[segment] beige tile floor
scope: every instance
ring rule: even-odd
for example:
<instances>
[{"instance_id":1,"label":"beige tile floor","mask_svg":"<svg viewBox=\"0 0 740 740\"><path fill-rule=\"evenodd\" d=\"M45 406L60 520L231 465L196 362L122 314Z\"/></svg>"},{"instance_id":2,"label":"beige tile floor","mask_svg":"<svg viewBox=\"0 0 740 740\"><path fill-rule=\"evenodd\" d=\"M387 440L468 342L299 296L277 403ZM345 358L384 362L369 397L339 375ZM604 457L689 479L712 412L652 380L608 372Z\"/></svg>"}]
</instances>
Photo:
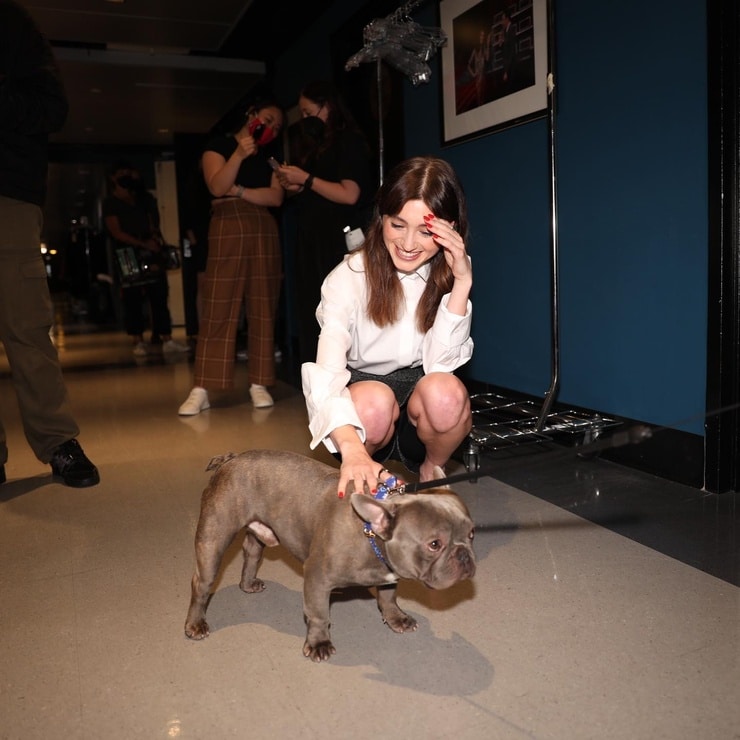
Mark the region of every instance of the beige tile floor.
<instances>
[{"instance_id":1,"label":"beige tile floor","mask_svg":"<svg viewBox=\"0 0 740 740\"><path fill-rule=\"evenodd\" d=\"M492 476L456 485L478 524L476 578L439 593L409 582L401 583L398 600L420 623L416 634L396 635L382 624L373 600L362 590L338 594L331 610L337 655L319 666L302 657L301 568L279 548L268 550L261 574L269 585L263 594L247 596L238 589L240 553L232 546L209 608L212 636L203 642L190 642L183 635L193 563L193 538L207 461L214 455L256 447L289 449L309 454L303 399L294 385L278 383L274 409L255 411L247 399L245 363L238 365L238 390L214 400L211 410L186 420L175 413L190 388L191 367L186 357L167 362L156 356L134 363L126 337L110 334L60 336L59 346L84 448L100 468L102 483L93 489L73 490L53 482L48 469L35 460L24 440L5 359L0 354L0 412L9 436L8 482L0 488L0 736L3 740L133 738L479 738L576 740L583 738L722 740L740 737L740 588ZM595 460L592 470L608 467L613 479L615 466ZM636 475L624 476L624 496Z\"/></svg>"}]
</instances>

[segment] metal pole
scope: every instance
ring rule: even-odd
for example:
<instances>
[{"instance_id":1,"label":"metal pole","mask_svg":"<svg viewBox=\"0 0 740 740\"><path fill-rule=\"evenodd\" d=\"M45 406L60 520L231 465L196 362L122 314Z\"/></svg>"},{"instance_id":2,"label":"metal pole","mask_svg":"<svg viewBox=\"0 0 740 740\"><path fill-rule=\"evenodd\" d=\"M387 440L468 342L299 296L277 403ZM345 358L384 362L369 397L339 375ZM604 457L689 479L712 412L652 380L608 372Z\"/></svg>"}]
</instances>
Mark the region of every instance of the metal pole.
<instances>
[{"instance_id":1,"label":"metal pole","mask_svg":"<svg viewBox=\"0 0 740 740\"><path fill-rule=\"evenodd\" d=\"M377 107L378 117L378 133L379 143L378 147L379 167L379 184L382 185L384 177L384 142L383 119L382 90L382 62L379 58L376 62L376 79L377 97L378 103Z\"/></svg>"},{"instance_id":2,"label":"metal pole","mask_svg":"<svg viewBox=\"0 0 740 740\"><path fill-rule=\"evenodd\" d=\"M543 428L559 388L560 353L559 334L559 269L558 262L557 195L556 136L556 114L554 74L555 62L554 42L555 38L553 2L548 2L548 57L549 67L547 80L548 94L548 137L550 160L551 198L550 208L551 212L551 383L544 400L535 431L540 432Z\"/></svg>"}]
</instances>

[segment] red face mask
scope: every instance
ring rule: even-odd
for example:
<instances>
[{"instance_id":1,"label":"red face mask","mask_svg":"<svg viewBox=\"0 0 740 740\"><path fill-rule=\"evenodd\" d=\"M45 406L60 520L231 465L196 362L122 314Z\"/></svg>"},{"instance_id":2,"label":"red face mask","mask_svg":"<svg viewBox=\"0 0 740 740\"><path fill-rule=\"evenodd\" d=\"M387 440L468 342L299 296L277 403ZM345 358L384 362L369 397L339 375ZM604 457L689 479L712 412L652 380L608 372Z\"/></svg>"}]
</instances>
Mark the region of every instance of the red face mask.
<instances>
[{"instance_id":1,"label":"red face mask","mask_svg":"<svg viewBox=\"0 0 740 740\"><path fill-rule=\"evenodd\" d=\"M248 132L255 140L258 146L264 146L270 143L275 137L274 130L259 119L260 118L254 117L248 126Z\"/></svg>"}]
</instances>

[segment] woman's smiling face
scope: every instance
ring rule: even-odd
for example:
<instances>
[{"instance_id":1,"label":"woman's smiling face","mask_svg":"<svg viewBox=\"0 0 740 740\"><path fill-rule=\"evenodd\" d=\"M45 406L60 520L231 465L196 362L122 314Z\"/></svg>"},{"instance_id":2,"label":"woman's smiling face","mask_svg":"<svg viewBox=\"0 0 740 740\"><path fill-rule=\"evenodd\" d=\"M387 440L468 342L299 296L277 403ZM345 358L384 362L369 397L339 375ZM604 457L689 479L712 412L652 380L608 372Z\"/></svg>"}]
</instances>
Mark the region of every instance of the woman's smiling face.
<instances>
[{"instance_id":1,"label":"woman's smiling face","mask_svg":"<svg viewBox=\"0 0 740 740\"><path fill-rule=\"evenodd\" d=\"M400 272L410 274L414 272L438 253L440 249L423 218L432 212L422 200L408 200L397 215L391 216L384 215L382 219L383 223L383 239L395 267Z\"/></svg>"}]
</instances>

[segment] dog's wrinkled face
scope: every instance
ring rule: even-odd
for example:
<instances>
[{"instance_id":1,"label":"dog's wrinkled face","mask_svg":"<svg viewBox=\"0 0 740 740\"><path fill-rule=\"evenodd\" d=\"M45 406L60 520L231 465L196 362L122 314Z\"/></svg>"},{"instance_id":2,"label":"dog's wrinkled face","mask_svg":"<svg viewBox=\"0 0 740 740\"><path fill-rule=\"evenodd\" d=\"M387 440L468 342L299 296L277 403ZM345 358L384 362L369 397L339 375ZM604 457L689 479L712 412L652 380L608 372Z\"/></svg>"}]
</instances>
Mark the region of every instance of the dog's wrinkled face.
<instances>
[{"instance_id":1,"label":"dog's wrinkled face","mask_svg":"<svg viewBox=\"0 0 740 740\"><path fill-rule=\"evenodd\" d=\"M457 495L448 490L433 490L429 493L399 496L385 501L377 501L366 495L354 494L351 503L360 516L370 523L376 535L385 541L386 560L397 577L417 580L434 589L445 589L474 575L476 566L473 548L474 525L465 505Z\"/></svg>"}]
</instances>

